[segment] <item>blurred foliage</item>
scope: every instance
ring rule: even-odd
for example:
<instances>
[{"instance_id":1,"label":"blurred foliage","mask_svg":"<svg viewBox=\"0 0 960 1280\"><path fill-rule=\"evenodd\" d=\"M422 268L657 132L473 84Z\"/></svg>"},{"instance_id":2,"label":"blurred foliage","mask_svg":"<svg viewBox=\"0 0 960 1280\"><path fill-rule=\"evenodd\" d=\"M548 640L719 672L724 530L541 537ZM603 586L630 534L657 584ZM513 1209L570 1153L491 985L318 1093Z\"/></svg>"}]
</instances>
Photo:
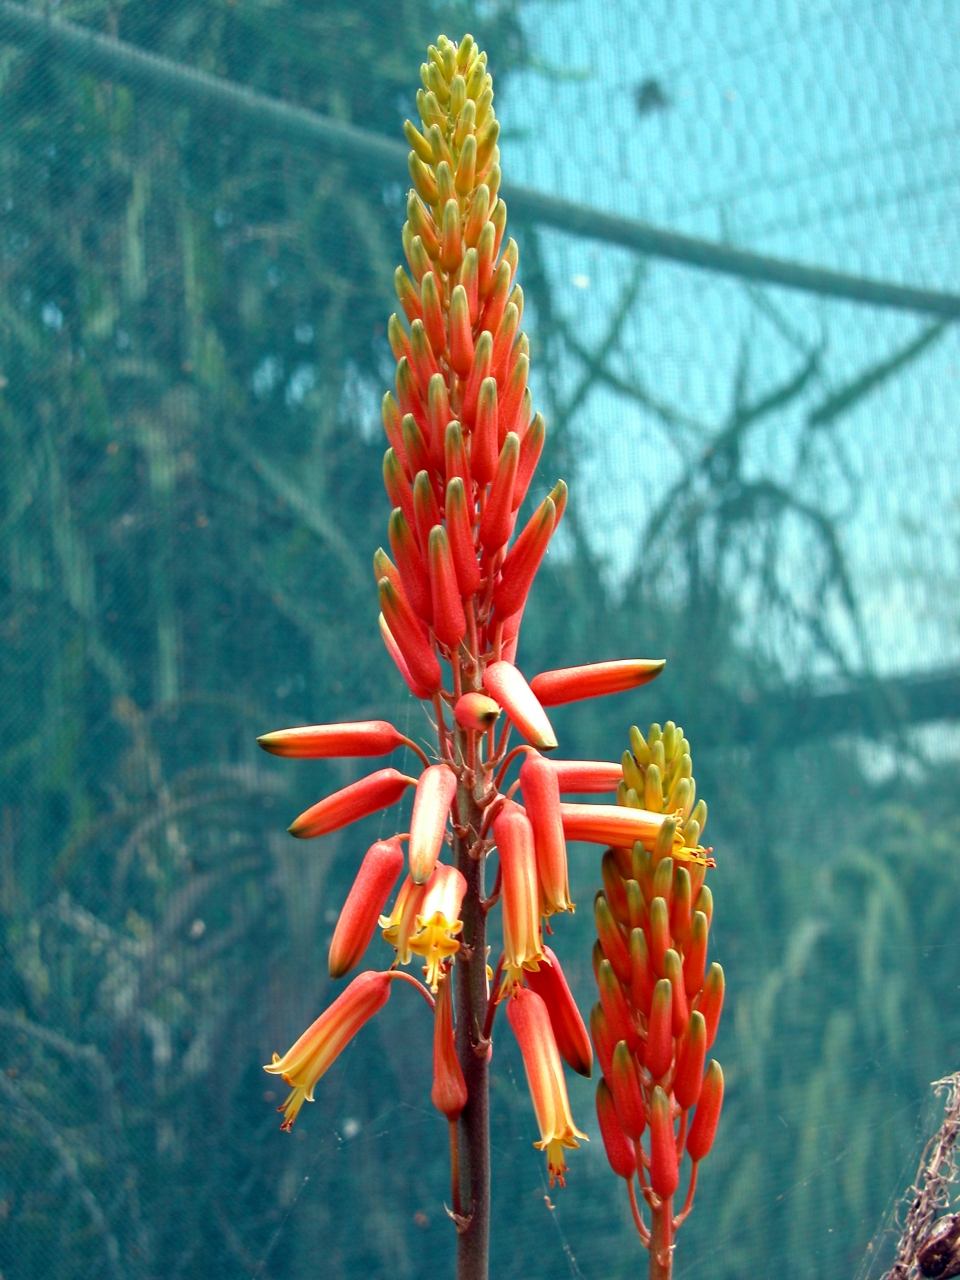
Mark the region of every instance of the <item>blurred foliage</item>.
<instances>
[{"instance_id":1,"label":"blurred foliage","mask_svg":"<svg viewBox=\"0 0 960 1280\"><path fill-rule=\"evenodd\" d=\"M328 999L325 946L367 830L303 848L282 832L292 814L353 774L341 765L275 769L255 751L255 733L289 723L388 714L414 734L419 720L379 644L370 557L385 531L379 414L403 191L371 188L343 165L60 68L40 51L0 49L0 1115L0 1271L10 1277L300 1275L447 1273L453 1248L444 1214L446 1126L427 1103L425 1018L398 995L332 1074L290 1139L280 1133L260 1064L298 1033ZM689 434L689 470L649 528L636 575L613 598L581 532L591 514L576 506L577 412L607 373L619 312L600 351L580 348L555 311L536 228L525 227L520 265L552 439L540 479L575 481L562 547L537 587L520 650L526 669L629 653L668 654L668 675L638 695L557 714L565 754L604 757L623 749L630 721L675 718L688 727L717 854L715 953L727 968L729 1003L717 1049L728 1076L728 1111L677 1261L728 1276L771 1269L802 1278L852 1273L890 1198L912 1170L916 1116L928 1081L956 1065L960 1050L956 916L960 899L954 771L932 768L895 724L886 775L862 746L840 740L698 749L698 727L720 742L728 700L778 685L787 639L835 664L858 623L829 508L813 500L832 407L825 401L791 489L759 492L742 464L744 435L817 377L817 351L798 351L796 377L783 387L755 388L746 347L727 422L709 430L633 383L667 429ZM411 103L423 49L439 29L475 31L499 76L525 59L516 14L503 7L186 0L160 5L79 1L58 11L163 54L395 137ZM621 1193L595 1142L574 1157L568 1188L548 1204L515 1047L501 1034L494 1061L496 1276L633 1276L640 1262ZM558 929L558 947L578 996L589 1000L590 910ZM814 586L795 596L776 577L778 541L800 530L810 543ZM573 851L574 896L588 904L599 875L591 853ZM592 1128L592 1087L573 1082L576 1114ZM620 309L643 301L641 264Z\"/></svg>"}]
</instances>

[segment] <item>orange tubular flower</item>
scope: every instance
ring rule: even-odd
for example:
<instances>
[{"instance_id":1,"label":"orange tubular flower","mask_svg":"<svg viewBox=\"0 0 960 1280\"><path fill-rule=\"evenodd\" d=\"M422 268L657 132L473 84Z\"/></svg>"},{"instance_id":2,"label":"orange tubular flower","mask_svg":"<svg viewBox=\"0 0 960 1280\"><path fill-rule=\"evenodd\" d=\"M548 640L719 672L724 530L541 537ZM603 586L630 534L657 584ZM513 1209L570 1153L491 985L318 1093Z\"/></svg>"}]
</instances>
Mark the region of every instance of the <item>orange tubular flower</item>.
<instances>
[{"instance_id":1,"label":"orange tubular flower","mask_svg":"<svg viewBox=\"0 0 960 1280\"><path fill-rule=\"evenodd\" d=\"M646 1117L636 1063L625 1042L620 1040L614 1051L609 1083L622 1129L631 1139L638 1140L643 1133L646 1125Z\"/></svg>"},{"instance_id":2,"label":"orange tubular flower","mask_svg":"<svg viewBox=\"0 0 960 1280\"><path fill-rule=\"evenodd\" d=\"M634 1177L637 1169L636 1149L621 1127L616 1111L613 1096L605 1080L601 1078L597 1085L596 1101L597 1115L606 1154L613 1171L619 1176L629 1181Z\"/></svg>"},{"instance_id":3,"label":"orange tubular flower","mask_svg":"<svg viewBox=\"0 0 960 1280\"><path fill-rule=\"evenodd\" d=\"M620 763L601 761L580 761L551 759L550 764L557 774L559 789L561 794L594 794L615 792L622 779L622 767Z\"/></svg>"},{"instance_id":4,"label":"orange tubular flower","mask_svg":"<svg viewBox=\"0 0 960 1280\"><path fill-rule=\"evenodd\" d=\"M530 821L520 807L508 802L500 811L493 823L494 835L499 854L502 882L503 935L505 960L504 971L508 982L520 982L524 970L536 969L544 958L540 939L537 878L533 831Z\"/></svg>"},{"instance_id":5,"label":"orange tubular flower","mask_svg":"<svg viewBox=\"0 0 960 1280\"><path fill-rule=\"evenodd\" d=\"M566 847L560 813L560 793L556 774L548 761L541 756L528 753L519 771L520 781L526 812L533 829L540 894L540 912L545 916L575 909L570 898Z\"/></svg>"},{"instance_id":6,"label":"orange tubular flower","mask_svg":"<svg viewBox=\"0 0 960 1280\"><path fill-rule=\"evenodd\" d=\"M549 496L534 513L508 553L501 568L501 577L494 593L494 608L498 618L505 619L522 609L542 560L548 548L556 523L556 509Z\"/></svg>"},{"instance_id":7,"label":"orange tubular flower","mask_svg":"<svg viewBox=\"0 0 960 1280\"><path fill-rule=\"evenodd\" d=\"M388 754L406 741L395 727L384 720L291 728L261 735L257 740L260 747L271 754L288 758L374 757Z\"/></svg>"},{"instance_id":8,"label":"orange tubular flower","mask_svg":"<svg viewBox=\"0 0 960 1280\"><path fill-rule=\"evenodd\" d=\"M396 803L409 785L416 785L416 780L400 773L392 768L386 768L369 775L327 797L300 815L288 829L291 835L301 838L314 838L327 834Z\"/></svg>"},{"instance_id":9,"label":"orange tubular flower","mask_svg":"<svg viewBox=\"0 0 960 1280\"><path fill-rule=\"evenodd\" d=\"M432 874L443 842L448 818L457 788L457 775L447 764L436 764L426 768L418 780L411 821L409 844L409 856L410 874L416 883L426 883Z\"/></svg>"},{"instance_id":10,"label":"orange tubular flower","mask_svg":"<svg viewBox=\"0 0 960 1280\"><path fill-rule=\"evenodd\" d=\"M459 912L466 889L466 881L462 873L450 865L438 864L427 886L416 920L416 931L409 941L409 950L426 959L425 972L426 980L432 991L437 991L442 964L460 949L456 936L463 930Z\"/></svg>"},{"instance_id":11,"label":"orange tubular flower","mask_svg":"<svg viewBox=\"0 0 960 1280\"><path fill-rule=\"evenodd\" d=\"M586 1136L573 1124L562 1067L545 1002L534 992L518 986L507 1004L507 1016L521 1050L529 1088L542 1139L534 1145L546 1150L551 1187L557 1179L563 1187L566 1167L562 1148L576 1148Z\"/></svg>"},{"instance_id":12,"label":"orange tubular flower","mask_svg":"<svg viewBox=\"0 0 960 1280\"><path fill-rule=\"evenodd\" d=\"M391 973L367 971L357 976L337 999L299 1038L283 1057L274 1053L272 1062L264 1068L268 1073L281 1075L292 1090L281 1109L284 1113L283 1130L290 1130L304 1101L313 1101L313 1090L317 1082L363 1025L384 1006L390 995Z\"/></svg>"},{"instance_id":13,"label":"orange tubular flower","mask_svg":"<svg viewBox=\"0 0 960 1280\"><path fill-rule=\"evenodd\" d=\"M536 971L526 971L525 978L528 986L542 998L547 1008L559 1053L572 1069L587 1078L591 1076L593 1056L588 1034L557 957L549 947L543 946L544 962Z\"/></svg>"},{"instance_id":14,"label":"orange tubular flower","mask_svg":"<svg viewBox=\"0 0 960 1280\"><path fill-rule=\"evenodd\" d=\"M332 978L342 977L360 961L376 929L379 917L404 865L404 855L399 839L394 837L386 841L378 841L371 846L364 858L339 917L329 951L329 971Z\"/></svg>"},{"instance_id":15,"label":"orange tubular flower","mask_svg":"<svg viewBox=\"0 0 960 1280\"><path fill-rule=\"evenodd\" d=\"M665 660L644 660L636 659L605 662L543 672L534 677L531 685L543 706L555 706L579 700L621 692L646 684L660 674L665 665Z\"/></svg>"},{"instance_id":16,"label":"orange tubular flower","mask_svg":"<svg viewBox=\"0 0 960 1280\"><path fill-rule=\"evenodd\" d=\"M430 691L422 685L415 681L382 613L379 616L379 626L384 643L397 668L413 696L421 700L429 700L432 696Z\"/></svg>"},{"instance_id":17,"label":"orange tubular flower","mask_svg":"<svg viewBox=\"0 0 960 1280\"><path fill-rule=\"evenodd\" d=\"M438 640L450 650L456 650L465 634L467 625L454 566L446 534L442 526L436 526L430 531L428 552L429 566L429 578L433 604L435 632Z\"/></svg>"},{"instance_id":18,"label":"orange tubular flower","mask_svg":"<svg viewBox=\"0 0 960 1280\"><path fill-rule=\"evenodd\" d=\"M618 806L561 803L561 814L565 835L568 840L579 840L629 849L638 840L646 847L652 848L660 829L667 815Z\"/></svg>"},{"instance_id":19,"label":"orange tubular flower","mask_svg":"<svg viewBox=\"0 0 960 1280\"><path fill-rule=\"evenodd\" d=\"M676 1191L679 1181L678 1162L673 1122L671 1118L669 1101L663 1089L656 1085L653 1091L649 1118L650 1130L650 1181L653 1191L663 1200L669 1200Z\"/></svg>"},{"instance_id":20,"label":"orange tubular flower","mask_svg":"<svg viewBox=\"0 0 960 1280\"><path fill-rule=\"evenodd\" d=\"M706 1048L706 1025L702 1014L695 1010L692 1015L686 1032L678 1047L673 1089L677 1103L683 1110L687 1110L696 1104L700 1096Z\"/></svg>"},{"instance_id":21,"label":"orange tubular flower","mask_svg":"<svg viewBox=\"0 0 960 1280\"><path fill-rule=\"evenodd\" d=\"M412 679L419 686L433 693L441 686L442 675L439 663L419 621L406 599L388 579L384 578L377 584L381 608L386 624L400 651Z\"/></svg>"},{"instance_id":22,"label":"orange tubular flower","mask_svg":"<svg viewBox=\"0 0 960 1280\"><path fill-rule=\"evenodd\" d=\"M439 980L434 1018L432 1103L451 1122L457 1119L465 1107L468 1095L462 1071L455 1050L451 991L452 977L448 973Z\"/></svg>"},{"instance_id":23,"label":"orange tubular flower","mask_svg":"<svg viewBox=\"0 0 960 1280\"><path fill-rule=\"evenodd\" d=\"M558 744L555 734L546 714L521 673L513 664L505 661L498 661L489 665L484 672L484 688L506 712L512 723L526 740L540 750L553 750Z\"/></svg>"},{"instance_id":24,"label":"orange tubular flower","mask_svg":"<svg viewBox=\"0 0 960 1280\"><path fill-rule=\"evenodd\" d=\"M722 1107L724 1088L723 1072L717 1060L711 1060L703 1080L698 1105L687 1138L686 1149L692 1160L697 1163L708 1154L714 1141Z\"/></svg>"}]
</instances>

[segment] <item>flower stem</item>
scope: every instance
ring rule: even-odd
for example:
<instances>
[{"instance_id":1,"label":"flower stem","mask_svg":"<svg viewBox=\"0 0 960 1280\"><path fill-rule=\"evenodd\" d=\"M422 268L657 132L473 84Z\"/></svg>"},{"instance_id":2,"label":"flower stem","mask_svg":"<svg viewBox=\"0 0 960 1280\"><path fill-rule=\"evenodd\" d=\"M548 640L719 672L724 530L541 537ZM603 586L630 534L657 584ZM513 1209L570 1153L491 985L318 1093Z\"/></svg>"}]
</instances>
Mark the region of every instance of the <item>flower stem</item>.
<instances>
[{"instance_id":1,"label":"flower stem","mask_svg":"<svg viewBox=\"0 0 960 1280\"><path fill-rule=\"evenodd\" d=\"M470 857L470 837L456 836L454 842L454 862L465 878L468 886L462 907L463 941L471 956L466 962L461 955L455 964L457 1025L456 1048L467 1089L468 1101L459 1121L459 1150L462 1213L470 1221L457 1237L457 1280L488 1280L490 1181L488 1055L475 1052L487 1014L484 857ZM484 818L470 787L461 782L458 799L461 828L478 832ZM461 749L465 755L465 743L461 741Z\"/></svg>"},{"instance_id":2,"label":"flower stem","mask_svg":"<svg viewBox=\"0 0 960 1280\"><path fill-rule=\"evenodd\" d=\"M649 1280L671 1280L672 1272L673 1242L672 1198L658 1202L652 1210L649 1250Z\"/></svg>"}]
</instances>

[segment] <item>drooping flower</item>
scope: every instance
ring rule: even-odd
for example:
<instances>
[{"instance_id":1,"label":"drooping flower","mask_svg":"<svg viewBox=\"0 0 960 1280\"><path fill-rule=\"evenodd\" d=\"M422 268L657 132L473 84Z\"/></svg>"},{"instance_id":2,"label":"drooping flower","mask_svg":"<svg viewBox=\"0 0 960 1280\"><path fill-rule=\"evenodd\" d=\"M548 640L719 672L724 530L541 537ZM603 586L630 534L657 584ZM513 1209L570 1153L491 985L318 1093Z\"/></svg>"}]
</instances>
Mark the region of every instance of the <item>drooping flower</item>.
<instances>
[{"instance_id":1,"label":"drooping flower","mask_svg":"<svg viewBox=\"0 0 960 1280\"><path fill-rule=\"evenodd\" d=\"M425 883L432 874L443 843L447 821L457 788L457 777L453 769L441 763L426 767L418 779L412 814L409 842L409 856L410 874L416 883Z\"/></svg>"},{"instance_id":2,"label":"drooping flower","mask_svg":"<svg viewBox=\"0 0 960 1280\"><path fill-rule=\"evenodd\" d=\"M694 1162L699 1162L709 1153L714 1141L722 1107L724 1088L723 1072L717 1060L711 1060L704 1077L693 1122L688 1133L686 1147L688 1153Z\"/></svg>"},{"instance_id":3,"label":"drooping flower","mask_svg":"<svg viewBox=\"0 0 960 1280\"><path fill-rule=\"evenodd\" d=\"M529 820L519 806L508 802L494 819L493 828L501 866L504 955L504 970L507 983L520 982L524 970L535 969L543 959L539 923L539 899L533 831Z\"/></svg>"},{"instance_id":4,"label":"drooping flower","mask_svg":"<svg viewBox=\"0 0 960 1280\"><path fill-rule=\"evenodd\" d=\"M563 1187L566 1168L563 1149L579 1147L578 1139L587 1138L573 1123L562 1067L546 1005L540 996L527 988L517 987L507 1003L507 1016L521 1050L530 1093L542 1137L535 1145L546 1151L551 1187L556 1179Z\"/></svg>"},{"instance_id":5,"label":"drooping flower","mask_svg":"<svg viewBox=\"0 0 960 1280\"><path fill-rule=\"evenodd\" d=\"M376 929L379 917L404 865L404 855L399 839L393 836L390 840L374 842L365 856L339 916L331 943L328 962L331 977L338 978L350 971L361 959Z\"/></svg>"},{"instance_id":6,"label":"drooping flower","mask_svg":"<svg viewBox=\"0 0 960 1280\"><path fill-rule=\"evenodd\" d=\"M564 1061L580 1074L587 1077L591 1075L593 1057L588 1034L557 957L549 947L543 946L544 960L536 971L525 971L526 984L539 995L546 1004L558 1049Z\"/></svg>"},{"instance_id":7,"label":"drooping flower","mask_svg":"<svg viewBox=\"0 0 960 1280\"><path fill-rule=\"evenodd\" d=\"M467 1089L455 1048L452 1009L452 976L447 972L439 980L434 1018L433 1061L433 1080L431 1095L432 1104L450 1121L455 1121L465 1107L467 1100Z\"/></svg>"},{"instance_id":8,"label":"drooping flower","mask_svg":"<svg viewBox=\"0 0 960 1280\"><path fill-rule=\"evenodd\" d=\"M384 1006L390 995L391 973L368 971L357 976L342 993L298 1039L282 1058L274 1053L272 1062L263 1068L269 1073L279 1074L292 1089L281 1109L284 1113L283 1130L290 1131L304 1101L313 1101L313 1090L317 1082L363 1025Z\"/></svg>"},{"instance_id":9,"label":"drooping flower","mask_svg":"<svg viewBox=\"0 0 960 1280\"><path fill-rule=\"evenodd\" d=\"M459 912L466 889L466 881L460 870L445 864L437 864L429 881L416 918L416 930L409 942L410 951L423 957L426 961L425 970L426 980L432 991L437 991L442 964L459 950L460 945L457 936L463 930Z\"/></svg>"},{"instance_id":10,"label":"drooping flower","mask_svg":"<svg viewBox=\"0 0 960 1280\"><path fill-rule=\"evenodd\" d=\"M533 828L540 896L540 911L545 916L560 912L575 910L570 898L566 847L560 810L560 792L556 773L546 759L538 754L528 753L520 769L520 781L526 812Z\"/></svg>"}]
</instances>

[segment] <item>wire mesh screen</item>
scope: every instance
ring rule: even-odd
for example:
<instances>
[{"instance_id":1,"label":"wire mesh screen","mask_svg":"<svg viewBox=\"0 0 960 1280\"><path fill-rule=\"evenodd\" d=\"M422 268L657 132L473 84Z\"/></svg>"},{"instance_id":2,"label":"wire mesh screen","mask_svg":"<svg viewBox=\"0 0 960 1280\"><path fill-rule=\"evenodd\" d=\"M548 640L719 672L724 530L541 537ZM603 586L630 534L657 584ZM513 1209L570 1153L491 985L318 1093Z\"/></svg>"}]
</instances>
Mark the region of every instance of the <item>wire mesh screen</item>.
<instances>
[{"instance_id":1,"label":"wire mesh screen","mask_svg":"<svg viewBox=\"0 0 960 1280\"><path fill-rule=\"evenodd\" d=\"M386 333L406 190L348 146L334 156L211 100L207 109L122 53L109 76L42 34L15 34L13 3L0 6L0 983L0 1272L12 1276L411 1276L451 1269L445 1122L429 1105L429 1024L397 998L331 1069L291 1136L279 1132L267 1063L331 1000L325 952L357 860L383 819L303 848L284 834L291 817L357 771L324 761L276 770L254 742L268 728L383 714L415 737L421 721L380 644L371 557L386 535L379 398L393 376ZM668 657L667 674L647 689L555 717L567 755L618 759L631 723L683 722L718 861L714 933L729 992L719 1043L729 1088L718 1142L677 1249L677 1275L879 1276L893 1248L893 1213L932 1121L927 1087L960 1058L957 816L957 334L944 313L884 309L722 276L558 230L527 201L516 219L535 396L551 431L532 497L565 476L572 504L528 611L518 662L527 671L626 653ZM530 4L517 6L177 0L164 6L91 2L55 6L57 18L331 119L399 140L427 42L471 29L491 52L508 182L708 240L945 294L956 288L953 148L959 15L948 6ZM494 1274L504 1277L626 1277L643 1265L626 1204L604 1158L589 1083L570 1084L576 1120L594 1140L573 1156L566 1190L549 1191L515 1044L500 1033L493 1056ZM572 848L571 888L582 909L563 928L564 966L582 1009L590 1007L594 851Z\"/></svg>"}]
</instances>

